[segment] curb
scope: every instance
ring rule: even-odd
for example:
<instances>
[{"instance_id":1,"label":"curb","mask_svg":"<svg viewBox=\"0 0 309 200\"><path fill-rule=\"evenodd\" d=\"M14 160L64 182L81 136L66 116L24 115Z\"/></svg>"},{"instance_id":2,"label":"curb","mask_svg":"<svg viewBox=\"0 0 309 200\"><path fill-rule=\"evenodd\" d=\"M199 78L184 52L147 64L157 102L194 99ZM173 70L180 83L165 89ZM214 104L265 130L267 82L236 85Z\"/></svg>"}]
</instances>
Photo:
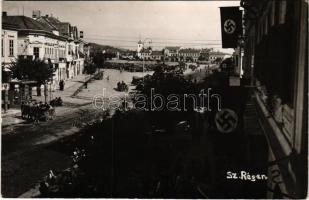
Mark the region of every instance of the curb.
<instances>
[{"instance_id":1,"label":"curb","mask_svg":"<svg viewBox=\"0 0 309 200\"><path fill-rule=\"evenodd\" d=\"M90 82L94 79L98 77L103 73L105 72L103 71L101 71L99 72L94 75L90 77L80 86L78 88L71 96L71 98L74 98L78 93L82 91L82 90L85 86L85 84Z\"/></svg>"}]
</instances>

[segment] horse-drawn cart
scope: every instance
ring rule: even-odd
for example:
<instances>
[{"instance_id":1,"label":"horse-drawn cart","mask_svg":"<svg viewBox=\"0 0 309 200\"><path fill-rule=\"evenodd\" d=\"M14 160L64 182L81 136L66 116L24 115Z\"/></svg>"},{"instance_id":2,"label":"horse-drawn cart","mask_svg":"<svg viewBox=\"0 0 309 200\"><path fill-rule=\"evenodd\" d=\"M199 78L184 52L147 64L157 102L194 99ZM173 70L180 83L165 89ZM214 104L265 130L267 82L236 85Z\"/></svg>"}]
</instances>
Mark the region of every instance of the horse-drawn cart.
<instances>
[{"instance_id":1,"label":"horse-drawn cart","mask_svg":"<svg viewBox=\"0 0 309 200\"><path fill-rule=\"evenodd\" d=\"M21 105L21 110L22 118L29 120L36 121L46 121L55 119L56 115L55 108L47 104L28 103L26 103Z\"/></svg>"}]
</instances>

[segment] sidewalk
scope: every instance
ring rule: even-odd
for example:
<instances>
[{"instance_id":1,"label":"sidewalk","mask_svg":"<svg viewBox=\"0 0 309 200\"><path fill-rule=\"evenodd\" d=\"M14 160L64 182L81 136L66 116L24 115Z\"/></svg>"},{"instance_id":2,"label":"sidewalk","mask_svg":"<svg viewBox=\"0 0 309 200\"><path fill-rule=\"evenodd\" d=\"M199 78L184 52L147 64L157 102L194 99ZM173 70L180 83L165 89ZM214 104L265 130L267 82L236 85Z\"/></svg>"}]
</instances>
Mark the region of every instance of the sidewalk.
<instances>
[{"instance_id":1,"label":"sidewalk","mask_svg":"<svg viewBox=\"0 0 309 200\"><path fill-rule=\"evenodd\" d=\"M71 79L70 79L66 81L65 82L64 90L62 91L59 90L59 86L55 91L52 91L51 96L52 97L48 96L47 95L47 100L53 99L57 97L61 97L64 102L66 101L70 101L72 100L71 95L73 95L74 92L79 89L79 87L83 85L83 84L89 76L90 75L79 75ZM43 96L43 95L39 97L35 95L34 96L33 94L32 98L38 101L40 101L44 102L45 100L45 96ZM35 94L35 92L33 93ZM48 94L49 95L49 91Z\"/></svg>"},{"instance_id":2,"label":"sidewalk","mask_svg":"<svg viewBox=\"0 0 309 200\"><path fill-rule=\"evenodd\" d=\"M48 103L50 99L53 99L56 97L61 97L64 103L65 102L66 102L70 104L80 104L85 105L83 104L88 103L84 100L70 97L72 94L82 86L85 81L89 76L87 75L80 75L78 76L77 76L72 79L66 81L64 91L61 91L58 89L51 93L51 98L48 95L47 99ZM5 127L18 124L25 122L26 121L21 118L21 110L17 108L12 108L7 111L7 113L1 113L1 120L2 128ZM40 101L44 102L45 100L45 96L39 96L33 95L32 98L38 101ZM59 107L59 109L57 109L57 115L58 115L65 111L64 107Z\"/></svg>"},{"instance_id":3,"label":"sidewalk","mask_svg":"<svg viewBox=\"0 0 309 200\"><path fill-rule=\"evenodd\" d=\"M21 118L21 110L17 108L11 108L5 113L1 113L1 120L2 128L10 126L15 124L19 124L24 122L26 121Z\"/></svg>"}]
</instances>

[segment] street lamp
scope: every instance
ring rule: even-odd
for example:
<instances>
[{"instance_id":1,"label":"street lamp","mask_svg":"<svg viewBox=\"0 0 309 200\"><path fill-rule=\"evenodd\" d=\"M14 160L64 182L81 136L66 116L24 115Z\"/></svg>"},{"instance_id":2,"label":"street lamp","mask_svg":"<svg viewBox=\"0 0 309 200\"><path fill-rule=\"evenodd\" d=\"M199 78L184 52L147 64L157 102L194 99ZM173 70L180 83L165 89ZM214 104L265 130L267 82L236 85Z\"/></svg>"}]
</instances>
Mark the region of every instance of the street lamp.
<instances>
[{"instance_id":1,"label":"street lamp","mask_svg":"<svg viewBox=\"0 0 309 200\"><path fill-rule=\"evenodd\" d=\"M152 44L152 39L148 38L145 38L142 43L143 43L143 49L145 45L145 44L147 41L148 40L149 47L151 42ZM144 70L145 60L145 56L143 56L143 75L142 73L143 77L143 83L144 81Z\"/></svg>"}]
</instances>

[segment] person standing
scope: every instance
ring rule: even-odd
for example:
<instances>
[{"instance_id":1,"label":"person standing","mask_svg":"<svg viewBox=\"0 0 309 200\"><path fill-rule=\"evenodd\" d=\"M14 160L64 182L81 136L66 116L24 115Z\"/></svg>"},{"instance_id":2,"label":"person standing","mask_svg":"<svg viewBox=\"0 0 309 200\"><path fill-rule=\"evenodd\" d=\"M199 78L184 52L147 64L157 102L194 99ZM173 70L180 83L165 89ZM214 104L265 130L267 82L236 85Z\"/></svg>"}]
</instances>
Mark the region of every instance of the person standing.
<instances>
[{"instance_id":1,"label":"person standing","mask_svg":"<svg viewBox=\"0 0 309 200\"><path fill-rule=\"evenodd\" d=\"M60 80L59 84L59 88L62 92L63 88L63 82L64 81Z\"/></svg>"},{"instance_id":2,"label":"person standing","mask_svg":"<svg viewBox=\"0 0 309 200\"><path fill-rule=\"evenodd\" d=\"M64 89L64 81L62 80L60 80L59 85L60 90L63 91Z\"/></svg>"}]
</instances>

